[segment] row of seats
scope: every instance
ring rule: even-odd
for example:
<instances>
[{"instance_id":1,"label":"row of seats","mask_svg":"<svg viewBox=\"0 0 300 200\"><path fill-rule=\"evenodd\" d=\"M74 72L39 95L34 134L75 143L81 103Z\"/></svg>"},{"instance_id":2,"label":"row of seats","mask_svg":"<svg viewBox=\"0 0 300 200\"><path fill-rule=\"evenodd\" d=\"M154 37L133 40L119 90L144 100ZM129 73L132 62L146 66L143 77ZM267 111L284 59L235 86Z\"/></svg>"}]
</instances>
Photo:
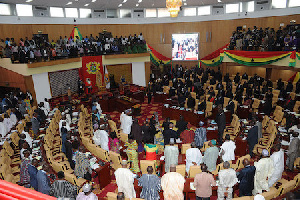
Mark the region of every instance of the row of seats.
<instances>
[{"instance_id":1,"label":"row of seats","mask_svg":"<svg viewBox=\"0 0 300 200\"><path fill-rule=\"evenodd\" d=\"M77 178L74 174L74 170L70 167L70 163L66 160L68 160L63 152L61 151L62 143L59 130L59 122L61 118L61 112L57 109L50 123L48 128L46 129L46 133L44 137L44 145L43 145L46 157L49 164L56 173L60 171L63 171L65 175L65 179L71 183L79 187L80 187L87 182L87 180L82 178Z\"/></svg>"}]
</instances>

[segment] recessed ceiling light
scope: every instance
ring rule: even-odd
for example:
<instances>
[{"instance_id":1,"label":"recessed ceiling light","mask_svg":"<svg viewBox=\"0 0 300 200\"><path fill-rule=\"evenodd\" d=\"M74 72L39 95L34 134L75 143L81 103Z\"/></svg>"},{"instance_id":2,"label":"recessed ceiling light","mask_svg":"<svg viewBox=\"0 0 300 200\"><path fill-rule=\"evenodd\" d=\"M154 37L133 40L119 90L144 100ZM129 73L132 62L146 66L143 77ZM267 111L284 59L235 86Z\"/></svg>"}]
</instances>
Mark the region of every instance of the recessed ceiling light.
<instances>
[{"instance_id":1,"label":"recessed ceiling light","mask_svg":"<svg viewBox=\"0 0 300 200\"><path fill-rule=\"evenodd\" d=\"M34 1L32 0L26 0L27 3L30 2Z\"/></svg>"},{"instance_id":2,"label":"recessed ceiling light","mask_svg":"<svg viewBox=\"0 0 300 200\"><path fill-rule=\"evenodd\" d=\"M221 1L223 0L218 0L219 3L223 2Z\"/></svg>"},{"instance_id":3,"label":"recessed ceiling light","mask_svg":"<svg viewBox=\"0 0 300 200\"><path fill-rule=\"evenodd\" d=\"M122 4L119 4L118 7L122 7Z\"/></svg>"},{"instance_id":4,"label":"recessed ceiling light","mask_svg":"<svg viewBox=\"0 0 300 200\"><path fill-rule=\"evenodd\" d=\"M69 2L65 5L71 5L72 3L73 2Z\"/></svg>"},{"instance_id":5,"label":"recessed ceiling light","mask_svg":"<svg viewBox=\"0 0 300 200\"><path fill-rule=\"evenodd\" d=\"M143 0L138 0L138 3L141 3L142 1Z\"/></svg>"},{"instance_id":6,"label":"recessed ceiling light","mask_svg":"<svg viewBox=\"0 0 300 200\"><path fill-rule=\"evenodd\" d=\"M92 2L96 2L96 0L92 0Z\"/></svg>"},{"instance_id":7,"label":"recessed ceiling light","mask_svg":"<svg viewBox=\"0 0 300 200\"><path fill-rule=\"evenodd\" d=\"M89 6L89 4L85 4L84 6Z\"/></svg>"},{"instance_id":8,"label":"recessed ceiling light","mask_svg":"<svg viewBox=\"0 0 300 200\"><path fill-rule=\"evenodd\" d=\"M188 3L184 3L185 7L187 4Z\"/></svg>"},{"instance_id":9,"label":"recessed ceiling light","mask_svg":"<svg viewBox=\"0 0 300 200\"><path fill-rule=\"evenodd\" d=\"M138 5L140 4L136 4L136 7L140 6Z\"/></svg>"},{"instance_id":10,"label":"recessed ceiling light","mask_svg":"<svg viewBox=\"0 0 300 200\"><path fill-rule=\"evenodd\" d=\"M127 1L128 0L123 0L122 4L123 3L126 3Z\"/></svg>"},{"instance_id":11,"label":"recessed ceiling light","mask_svg":"<svg viewBox=\"0 0 300 200\"><path fill-rule=\"evenodd\" d=\"M186 0L183 0L183 2L186 2Z\"/></svg>"}]
</instances>

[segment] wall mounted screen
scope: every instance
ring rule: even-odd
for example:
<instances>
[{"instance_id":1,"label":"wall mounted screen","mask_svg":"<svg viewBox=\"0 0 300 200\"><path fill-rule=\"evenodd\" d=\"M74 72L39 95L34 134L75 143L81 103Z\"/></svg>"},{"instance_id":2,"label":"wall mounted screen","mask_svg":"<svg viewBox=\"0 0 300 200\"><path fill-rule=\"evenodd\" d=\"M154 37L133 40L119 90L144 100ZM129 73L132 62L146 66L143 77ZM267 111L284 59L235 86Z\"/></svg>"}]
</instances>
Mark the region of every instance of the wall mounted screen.
<instances>
[{"instance_id":1,"label":"wall mounted screen","mask_svg":"<svg viewBox=\"0 0 300 200\"><path fill-rule=\"evenodd\" d=\"M197 33L189 33L187 34L172 34L172 60L198 60L199 52L199 34Z\"/></svg>"}]
</instances>

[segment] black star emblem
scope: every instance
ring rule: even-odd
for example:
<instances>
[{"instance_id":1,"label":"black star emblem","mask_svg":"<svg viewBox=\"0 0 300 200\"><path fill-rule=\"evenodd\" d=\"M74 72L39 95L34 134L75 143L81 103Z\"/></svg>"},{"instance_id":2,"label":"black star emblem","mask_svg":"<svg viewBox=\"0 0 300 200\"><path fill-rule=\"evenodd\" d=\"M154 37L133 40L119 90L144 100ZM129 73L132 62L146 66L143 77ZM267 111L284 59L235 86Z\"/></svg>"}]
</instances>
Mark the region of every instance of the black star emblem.
<instances>
[{"instance_id":1,"label":"black star emblem","mask_svg":"<svg viewBox=\"0 0 300 200\"><path fill-rule=\"evenodd\" d=\"M252 57L251 62L254 62L254 59Z\"/></svg>"}]
</instances>

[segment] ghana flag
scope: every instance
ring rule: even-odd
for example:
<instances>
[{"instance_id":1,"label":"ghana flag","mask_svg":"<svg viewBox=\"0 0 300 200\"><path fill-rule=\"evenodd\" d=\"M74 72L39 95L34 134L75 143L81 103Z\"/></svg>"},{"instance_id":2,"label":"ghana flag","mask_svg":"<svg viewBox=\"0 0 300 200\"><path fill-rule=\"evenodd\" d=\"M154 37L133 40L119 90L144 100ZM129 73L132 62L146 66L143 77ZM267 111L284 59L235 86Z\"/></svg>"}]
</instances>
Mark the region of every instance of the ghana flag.
<instances>
[{"instance_id":1,"label":"ghana flag","mask_svg":"<svg viewBox=\"0 0 300 200\"><path fill-rule=\"evenodd\" d=\"M78 28L75 24L74 27L70 35L70 37L74 38L74 41L78 40L77 39L77 35L78 37L81 41L83 37L82 36L78 29Z\"/></svg>"}]
</instances>

